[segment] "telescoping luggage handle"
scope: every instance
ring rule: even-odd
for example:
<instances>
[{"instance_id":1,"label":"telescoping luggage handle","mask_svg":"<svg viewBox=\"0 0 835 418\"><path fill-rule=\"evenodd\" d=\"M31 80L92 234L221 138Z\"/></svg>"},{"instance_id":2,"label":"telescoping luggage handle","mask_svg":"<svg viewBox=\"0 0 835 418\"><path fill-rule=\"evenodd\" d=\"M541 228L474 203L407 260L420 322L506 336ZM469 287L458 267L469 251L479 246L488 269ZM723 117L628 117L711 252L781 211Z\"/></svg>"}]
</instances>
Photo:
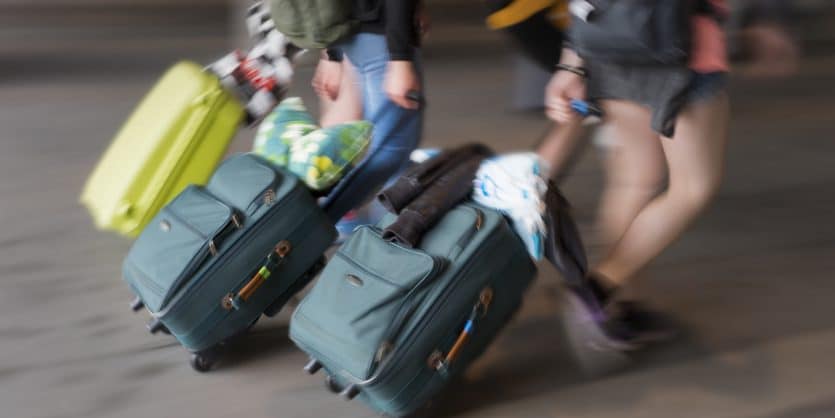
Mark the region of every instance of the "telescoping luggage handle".
<instances>
[{"instance_id":1,"label":"telescoping luggage handle","mask_svg":"<svg viewBox=\"0 0 835 418\"><path fill-rule=\"evenodd\" d=\"M232 293L227 294L221 301L222 307L227 310L237 310L241 308L243 303L247 302L264 283L268 280L275 270L283 264L287 256L292 251L292 246L290 242L286 240L282 240L275 246L273 251L268 255L264 264L252 278L236 294Z\"/></svg>"}]
</instances>

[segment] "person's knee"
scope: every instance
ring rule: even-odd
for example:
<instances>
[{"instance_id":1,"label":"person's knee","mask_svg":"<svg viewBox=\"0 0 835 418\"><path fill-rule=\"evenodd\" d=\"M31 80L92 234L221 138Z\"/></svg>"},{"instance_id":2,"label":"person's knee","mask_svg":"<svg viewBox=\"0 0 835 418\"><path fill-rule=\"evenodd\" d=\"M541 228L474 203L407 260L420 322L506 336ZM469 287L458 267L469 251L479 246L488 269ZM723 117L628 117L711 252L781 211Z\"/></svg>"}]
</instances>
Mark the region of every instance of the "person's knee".
<instances>
[{"instance_id":1,"label":"person's knee","mask_svg":"<svg viewBox=\"0 0 835 418\"><path fill-rule=\"evenodd\" d=\"M612 189L622 193L626 193L637 196L656 195L662 190L667 178L667 173L664 166L653 161L645 160L644 161L632 159L627 161L614 161L610 163L609 173L607 175L609 183Z\"/></svg>"},{"instance_id":2,"label":"person's knee","mask_svg":"<svg viewBox=\"0 0 835 418\"><path fill-rule=\"evenodd\" d=\"M695 214L700 212L707 208L714 198L718 191L721 183L721 176L717 176L709 178L696 180L691 179L685 182L670 184L669 192L670 196L678 202L685 211Z\"/></svg>"}]
</instances>

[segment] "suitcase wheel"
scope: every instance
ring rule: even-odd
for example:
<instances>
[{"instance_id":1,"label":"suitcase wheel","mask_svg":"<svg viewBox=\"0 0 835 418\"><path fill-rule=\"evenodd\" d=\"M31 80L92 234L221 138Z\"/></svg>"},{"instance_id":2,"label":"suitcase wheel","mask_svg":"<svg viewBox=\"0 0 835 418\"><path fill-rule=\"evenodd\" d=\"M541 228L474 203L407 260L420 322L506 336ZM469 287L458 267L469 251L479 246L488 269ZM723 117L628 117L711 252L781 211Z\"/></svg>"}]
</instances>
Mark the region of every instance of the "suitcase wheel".
<instances>
[{"instance_id":1,"label":"suitcase wheel","mask_svg":"<svg viewBox=\"0 0 835 418\"><path fill-rule=\"evenodd\" d=\"M193 369L198 372L203 373L210 371L214 365L216 360L211 354L207 353L193 353L190 360L190 364Z\"/></svg>"},{"instance_id":2,"label":"suitcase wheel","mask_svg":"<svg viewBox=\"0 0 835 418\"><path fill-rule=\"evenodd\" d=\"M333 393L337 394L343 398L347 401L353 400L360 392L359 386L353 384L343 388L336 383L332 377L333 376L328 375L325 379L325 385L327 389Z\"/></svg>"},{"instance_id":3,"label":"suitcase wheel","mask_svg":"<svg viewBox=\"0 0 835 418\"><path fill-rule=\"evenodd\" d=\"M151 334L157 334L158 332L162 332L170 335L170 332L166 326L162 322L155 318L149 322L146 326L148 330Z\"/></svg>"},{"instance_id":4,"label":"suitcase wheel","mask_svg":"<svg viewBox=\"0 0 835 418\"><path fill-rule=\"evenodd\" d=\"M335 394L339 394L342 392L343 388L338 385L333 379L331 376L326 376L325 381L325 387L331 392Z\"/></svg>"},{"instance_id":5,"label":"suitcase wheel","mask_svg":"<svg viewBox=\"0 0 835 418\"><path fill-rule=\"evenodd\" d=\"M304 369L308 374L313 375L317 373L318 371L322 369L322 365L319 361L315 359L311 359L305 366Z\"/></svg>"},{"instance_id":6,"label":"suitcase wheel","mask_svg":"<svg viewBox=\"0 0 835 418\"><path fill-rule=\"evenodd\" d=\"M340 396L344 398L347 401L353 400L360 393L360 389L358 386L354 385L348 385L341 393L340 391Z\"/></svg>"},{"instance_id":7,"label":"suitcase wheel","mask_svg":"<svg viewBox=\"0 0 835 418\"><path fill-rule=\"evenodd\" d=\"M130 306L132 311L137 312L143 308L144 308L144 304L141 298L137 297L131 302Z\"/></svg>"}]
</instances>

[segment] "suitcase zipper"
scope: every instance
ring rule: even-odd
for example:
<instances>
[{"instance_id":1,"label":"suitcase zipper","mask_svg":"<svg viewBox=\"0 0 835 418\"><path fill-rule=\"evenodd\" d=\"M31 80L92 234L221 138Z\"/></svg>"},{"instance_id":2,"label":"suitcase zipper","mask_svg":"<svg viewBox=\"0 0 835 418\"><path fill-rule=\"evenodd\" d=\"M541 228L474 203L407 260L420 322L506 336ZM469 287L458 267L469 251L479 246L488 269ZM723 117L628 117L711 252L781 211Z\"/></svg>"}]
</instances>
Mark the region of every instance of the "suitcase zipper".
<instances>
[{"instance_id":1,"label":"suitcase zipper","mask_svg":"<svg viewBox=\"0 0 835 418\"><path fill-rule=\"evenodd\" d=\"M238 250L248 242L251 237L259 228L259 226L272 221L277 218L280 211L277 210L270 215L261 218L255 223L247 233L236 240L234 244L217 259L214 261L213 266L203 274L208 276L213 274L215 269L219 266L223 265L229 258L237 254ZM169 303L169 307L162 312L157 315L162 316L175 307L180 298L186 293L184 290L193 291L205 282L200 282L195 284L196 288L189 288L181 290L175 299L172 299ZM302 187L291 190L279 204L280 205L292 199L292 197L301 192L305 192ZM297 227L287 234L288 240L293 237L291 236L310 220L311 216L310 214L302 221L297 223ZM239 287L253 276L261 266L259 265L248 273L241 282L236 285L235 288Z\"/></svg>"},{"instance_id":2,"label":"suitcase zipper","mask_svg":"<svg viewBox=\"0 0 835 418\"><path fill-rule=\"evenodd\" d=\"M445 305L449 297L458 288L459 278L467 274L476 264L474 261L469 261L450 282L450 285L442 291L441 295L432 302L433 306L441 307ZM364 386L369 385L386 377L393 370L398 370L397 363L401 360L402 356L388 359L380 364L380 370L370 378L364 381L360 379L357 381ZM413 335L419 334L425 329L427 325L433 322L435 316L441 309L435 309L408 334L404 338L403 344L408 344L408 339ZM492 250L497 246L498 241L494 237L488 244L482 247L478 253L474 254L471 260L477 259L479 254Z\"/></svg>"},{"instance_id":3,"label":"suitcase zipper","mask_svg":"<svg viewBox=\"0 0 835 418\"><path fill-rule=\"evenodd\" d=\"M465 275L476 265L475 261L479 255L498 246L499 240L493 237L490 241L485 243L471 259L449 282L450 283L432 303L435 306L443 306L451 294L457 289L460 277ZM368 386L384 378L394 370L398 370L397 363L401 360L401 356L381 360L378 364L378 371L367 379L362 379L355 376L344 370L340 370L342 375L354 381L354 383L363 386ZM408 343L408 339L411 335L418 334L424 330L428 324L433 322L435 316L441 309L437 309L433 311L408 334L404 338L404 344ZM370 227L378 231L378 227ZM407 324L404 323L400 329ZM318 352L315 349L310 351ZM329 356L322 356L326 358Z\"/></svg>"},{"instance_id":4,"label":"suitcase zipper","mask_svg":"<svg viewBox=\"0 0 835 418\"><path fill-rule=\"evenodd\" d=\"M443 258L430 255L424 252L420 252L420 254L430 257L433 262L432 269L412 287L406 291L401 293L405 293L401 302L397 309L394 318L391 322L390 328L385 330L379 347L375 356L374 365L383 360L390 350L395 347L391 341L392 337L398 334L402 325L412 313L417 304L410 296L421 290L439 276L437 275L447 266L447 260ZM367 271L377 279L394 286L398 285L375 273L370 271L353 260L346 256L341 256L342 260L360 270ZM377 226L364 226L372 231L382 239L382 231ZM389 243L409 252L416 252L416 250L404 247L394 242Z\"/></svg>"},{"instance_id":5,"label":"suitcase zipper","mask_svg":"<svg viewBox=\"0 0 835 418\"><path fill-rule=\"evenodd\" d=\"M248 154L256 164L271 171L274 175L272 181L259 192L255 196L241 211L250 216L259 210L264 205L271 205L276 199L276 189L280 182L278 176L286 177L284 173L277 170L273 165L266 163L258 156L254 154ZM232 208L231 199L216 191L209 192L218 197L217 198Z\"/></svg>"},{"instance_id":6,"label":"suitcase zipper","mask_svg":"<svg viewBox=\"0 0 835 418\"><path fill-rule=\"evenodd\" d=\"M217 324L224 320L229 316L234 314L237 310L233 309L226 309L223 305L215 308L205 316L205 317L199 324L195 325L192 329L206 328L208 326L212 329L217 328ZM245 279L234 286L232 291L221 299L223 303L229 295L233 296L238 293L240 288L244 287L251 277L260 267L260 266L250 272L253 274L244 275ZM296 228L288 234L287 241L302 242L302 240L296 240L297 236L292 235L297 232L302 228ZM312 217L308 216L303 221L299 223L300 226L305 224Z\"/></svg>"},{"instance_id":7,"label":"suitcase zipper","mask_svg":"<svg viewBox=\"0 0 835 418\"><path fill-rule=\"evenodd\" d=\"M480 293L478 299L469 315L463 317L466 321L463 328L446 354L436 350L429 358L427 362L429 367L444 375L448 375L450 367L451 367L464 348L466 344L477 330L476 325L479 319L483 319L488 314L494 298L494 292L492 286L486 286ZM458 320L459 323L463 320Z\"/></svg>"},{"instance_id":8,"label":"suitcase zipper","mask_svg":"<svg viewBox=\"0 0 835 418\"><path fill-rule=\"evenodd\" d=\"M190 231L195 236L200 237L207 242L197 251L189 262L183 269L168 289L161 287L147 274L137 265L132 261L128 262L129 266L134 273L138 273L138 278L158 296L162 297L169 292L171 288L181 286L184 279L191 276L205 261L209 255L213 256L217 254L217 241L222 241L232 229L233 225L237 227L239 223L235 209L204 189L200 187L199 192L207 195L229 209L230 214L223 223L212 236L207 235L197 229L182 217L171 207L165 208L161 212L170 218L177 221L178 225L183 227ZM160 304L165 305L168 301L163 299Z\"/></svg>"},{"instance_id":9,"label":"suitcase zipper","mask_svg":"<svg viewBox=\"0 0 835 418\"><path fill-rule=\"evenodd\" d=\"M184 169L183 165L183 161L191 157L195 149L199 147L198 141L190 141L174 164L174 168L165 179L159 188L159 192L153 196L150 207L156 207L158 203L164 196L168 196L170 190L179 178ZM210 115L214 113L221 105L223 93L220 91L216 91L210 94L205 93L192 101L192 105L200 101L206 101L206 96L211 96L212 101L208 106L204 106L205 110L201 114L199 119L204 120ZM200 122L193 130L192 137L200 136L204 132L208 130L209 123ZM146 214L144 218L152 218L155 214ZM192 117L192 120L197 119L197 117Z\"/></svg>"},{"instance_id":10,"label":"suitcase zipper","mask_svg":"<svg viewBox=\"0 0 835 418\"><path fill-rule=\"evenodd\" d=\"M408 316L412 313L411 310L418 306L418 302L414 301L415 306L411 306L405 315L398 314L397 319L393 324L399 324L384 338L378 351L376 364L380 364L388 353L393 350L394 346L392 341L399 333L407 320ZM468 233L464 234L457 240L455 245L448 255L449 257L458 256L477 233L481 230L483 222L483 212L477 208L472 206L463 206L473 211L476 216L475 223ZM445 267L447 261L439 257L431 256L439 261L438 263ZM410 291L410 294L422 288L424 284L420 283ZM432 276L436 275L438 271L433 271ZM378 232L381 233L380 229L375 227Z\"/></svg>"},{"instance_id":11,"label":"suitcase zipper","mask_svg":"<svg viewBox=\"0 0 835 418\"><path fill-rule=\"evenodd\" d=\"M249 241L247 234L239 238L227 251L214 261L213 265L208 268L204 275L209 275L213 274L218 265L222 265L227 259L233 256L239 248ZM155 315L159 317L164 316L176 304L185 292L185 290L191 291L195 289L188 287L181 290L175 298L168 302L168 307ZM258 230L261 225L274 219L280 211L276 211L257 220L250 229L252 231ZM300 192L304 192L303 188L295 188L287 194L283 200L278 204L281 205L290 200L294 196ZM192 285L199 286L202 282ZM301 226L303 223L299 223Z\"/></svg>"},{"instance_id":12,"label":"suitcase zipper","mask_svg":"<svg viewBox=\"0 0 835 418\"><path fill-rule=\"evenodd\" d=\"M476 216L475 223L473 227L468 234L463 235L456 243L451 252L447 255L451 258L457 258L473 237L477 233L481 230L483 222L483 212L478 208L471 206L463 206L466 208L470 209L475 212Z\"/></svg>"},{"instance_id":13,"label":"suitcase zipper","mask_svg":"<svg viewBox=\"0 0 835 418\"><path fill-rule=\"evenodd\" d=\"M360 378L343 369L339 370L339 374L352 381L353 384L360 386L369 386L388 377L389 374L400 369L398 362L402 361L402 356L385 359L380 363L379 370L367 379ZM469 271L475 263L471 262L461 270L451 282L453 284L446 289L432 304L436 306L443 306L448 298L455 288L458 288L454 284L458 282L457 278ZM294 343L298 345L303 351L314 354L313 357L321 360L330 359L330 357L304 343L293 339ZM441 309L436 309L413 329L410 334L420 334L427 325L433 322L435 316ZM322 334L327 338L331 338L329 334L317 329L308 327L307 330L315 333ZM488 246L482 247L480 253L488 248L492 250L496 246L497 240L493 239ZM459 323L466 319L466 316L462 316ZM392 350L396 347L392 346Z\"/></svg>"}]
</instances>

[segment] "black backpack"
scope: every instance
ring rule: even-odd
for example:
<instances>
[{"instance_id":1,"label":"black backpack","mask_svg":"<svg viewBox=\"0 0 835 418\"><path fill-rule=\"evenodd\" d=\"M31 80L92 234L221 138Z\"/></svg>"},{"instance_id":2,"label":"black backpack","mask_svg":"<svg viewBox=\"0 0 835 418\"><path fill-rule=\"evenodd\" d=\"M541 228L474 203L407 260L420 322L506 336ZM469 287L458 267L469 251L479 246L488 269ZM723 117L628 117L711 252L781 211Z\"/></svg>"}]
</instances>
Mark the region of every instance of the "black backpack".
<instances>
[{"instance_id":1,"label":"black backpack","mask_svg":"<svg viewBox=\"0 0 835 418\"><path fill-rule=\"evenodd\" d=\"M691 48L691 17L696 13L712 12L709 2L704 0L574 0L571 4L572 17L571 38L573 46L581 57L600 61L636 65L686 65L689 59Z\"/></svg>"}]
</instances>

